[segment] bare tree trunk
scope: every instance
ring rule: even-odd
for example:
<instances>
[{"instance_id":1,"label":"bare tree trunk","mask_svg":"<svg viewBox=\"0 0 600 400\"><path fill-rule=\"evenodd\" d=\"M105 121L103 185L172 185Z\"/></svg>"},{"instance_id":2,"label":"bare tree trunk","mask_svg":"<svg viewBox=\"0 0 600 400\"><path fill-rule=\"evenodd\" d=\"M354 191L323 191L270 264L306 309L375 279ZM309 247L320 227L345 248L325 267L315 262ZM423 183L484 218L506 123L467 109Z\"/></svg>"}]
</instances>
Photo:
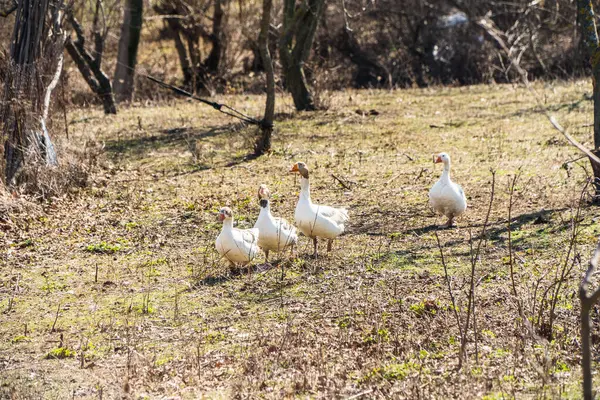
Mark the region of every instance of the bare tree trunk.
<instances>
[{"instance_id":1,"label":"bare tree trunk","mask_svg":"<svg viewBox=\"0 0 600 400\"><path fill-rule=\"evenodd\" d=\"M263 0L263 13L261 21L261 27L258 42L260 53L265 70L267 89L266 87L267 96L264 117L261 126L261 134L257 140L255 147L255 155L259 156L269 151L271 147L271 137L273 128L273 124L275 104L275 84L273 66L268 46L269 40L269 29L271 17L272 4L272 0Z\"/></svg>"},{"instance_id":2,"label":"bare tree trunk","mask_svg":"<svg viewBox=\"0 0 600 400\"><path fill-rule=\"evenodd\" d=\"M200 38L210 38L211 35L206 32L200 21L197 20L197 14L194 9L187 3L181 0L172 1L162 0L155 3L153 6L154 11L161 15L165 16L165 20L169 35L174 39L184 77L184 85L193 92L208 96L211 96L213 93L206 67L202 60L200 42Z\"/></svg>"},{"instance_id":3,"label":"bare tree trunk","mask_svg":"<svg viewBox=\"0 0 600 400\"><path fill-rule=\"evenodd\" d=\"M72 14L68 14L68 19L74 29L77 38L74 42L70 39L67 40L66 47L67 51L74 61L88 84L92 90L99 98L102 102L104 107L105 114L116 114L117 111L114 99L112 86L108 77L101 68L103 41L99 39L100 34L95 31L95 56L92 56L86 47L84 34L82 26ZM97 10L101 3L100 0L97 4Z\"/></svg>"},{"instance_id":4,"label":"bare tree trunk","mask_svg":"<svg viewBox=\"0 0 600 400\"><path fill-rule=\"evenodd\" d=\"M315 110L314 100L308 88L303 66L309 57L318 23L324 9L324 0L309 0L298 5L295 0L284 0L283 26L279 49L286 87L293 97L295 106L298 111L307 110Z\"/></svg>"},{"instance_id":5,"label":"bare tree trunk","mask_svg":"<svg viewBox=\"0 0 600 400\"><path fill-rule=\"evenodd\" d=\"M143 21L143 0L128 0L125 8L119 43L117 63L113 84L115 94L118 101L131 101L133 96L135 69L137 62L137 55Z\"/></svg>"},{"instance_id":6,"label":"bare tree trunk","mask_svg":"<svg viewBox=\"0 0 600 400\"><path fill-rule=\"evenodd\" d=\"M62 54L65 36L61 29L62 1L40 0L23 0L18 3L10 52L10 62L5 84L4 99L0 115L4 122L2 136L4 143L5 172L6 184L16 184L18 174L26 161L39 162L43 160L45 164L52 165L56 164L56 154L45 125L50 103L51 93L55 86L62 70ZM53 71L50 82L47 82L47 70Z\"/></svg>"},{"instance_id":7,"label":"bare tree trunk","mask_svg":"<svg viewBox=\"0 0 600 400\"><path fill-rule=\"evenodd\" d=\"M205 61L205 65L208 72L214 75L218 74L222 57L225 52L227 42L224 39L223 26L225 14L222 7L224 0L214 0L214 8L212 32L210 36L210 40L212 44L212 48L209 55Z\"/></svg>"},{"instance_id":8,"label":"bare tree trunk","mask_svg":"<svg viewBox=\"0 0 600 400\"><path fill-rule=\"evenodd\" d=\"M594 306L600 299L600 288L590 291L588 290L590 285L590 279L598 267L600 260L600 242L599 242L589 264L588 269L580 285L579 294L581 305L581 312L580 316L581 322L582 358L583 392L585 400L591 400L594 398L593 394L592 375L590 325L590 312Z\"/></svg>"},{"instance_id":9,"label":"bare tree trunk","mask_svg":"<svg viewBox=\"0 0 600 400\"><path fill-rule=\"evenodd\" d=\"M582 38L585 44L589 56L592 69L593 79L594 122L594 148L593 152L596 156L600 156L600 80L600 57L599 40L595 20L595 16L591 0L577 0L578 17L578 21L580 25ZM595 196L596 202L600 201L600 166L590 160L594 174Z\"/></svg>"},{"instance_id":10,"label":"bare tree trunk","mask_svg":"<svg viewBox=\"0 0 600 400\"><path fill-rule=\"evenodd\" d=\"M391 75L383 65L377 61L376 57L363 50L353 33L346 25L340 33L336 42L335 40L335 45L339 51L347 57L357 66L358 70L354 78L356 88L361 88L375 86L384 86L390 89L392 84Z\"/></svg>"}]
</instances>

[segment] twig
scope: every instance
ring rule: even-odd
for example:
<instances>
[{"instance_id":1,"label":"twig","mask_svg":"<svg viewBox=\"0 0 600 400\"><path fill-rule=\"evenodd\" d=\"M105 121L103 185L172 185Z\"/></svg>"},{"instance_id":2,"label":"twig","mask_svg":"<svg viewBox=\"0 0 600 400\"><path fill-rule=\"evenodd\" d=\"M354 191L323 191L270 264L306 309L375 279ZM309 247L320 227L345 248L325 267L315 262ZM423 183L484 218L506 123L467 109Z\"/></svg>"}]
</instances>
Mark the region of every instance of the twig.
<instances>
[{"instance_id":1,"label":"twig","mask_svg":"<svg viewBox=\"0 0 600 400\"><path fill-rule=\"evenodd\" d=\"M373 392L373 389L369 389L359 393L346 398L346 400L349 400L358 398L365 395L369 394Z\"/></svg>"},{"instance_id":2,"label":"twig","mask_svg":"<svg viewBox=\"0 0 600 400\"><path fill-rule=\"evenodd\" d=\"M60 302L59 302L56 313L55 319L52 326L51 331L51 332L55 332L55 328L57 321L59 317L60 308L61 306Z\"/></svg>"},{"instance_id":3,"label":"twig","mask_svg":"<svg viewBox=\"0 0 600 400\"><path fill-rule=\"evenodd\" d=\"M560 271L560 278L555 275L555 281L557 281L551 303L549 324L550 328L550 334L552 337L552 331L555 314L555 310L558 300L559 292L563 283L574 267L577 256L574 257L570 267L568 267L571 254L575 254L576 240L579 232L578 230L583 200L590 181L588 179L581 192L575 216L572 220L572 232L567 253L561 270Z\"/></svg>"},{"instance_id":4,"label":"twig","mask_svg":"<svg viewBox=\"0 0 600 400\"><path fill-rule=\"evenodd\" d=\"M508 243L509 256L510 274L512 286L513 294L517 300L519 304L519 310L522 314L522 309L519 298L516 286L514 275L514 259L512 245L512 232L511 227L512 215L513 199L514 189L517 181L520 175L520 168L518 173L514 175L513 179L510 185L509 192L509 200L508 219L507 223ZM523 315L520 316L523 318Z\"/></svg>"},{"instance_id":5,"label":"twig","mask_svg":"<svg viewBox=\"0 0 600 400\"><path fill-rule=\"evenodd\" d=\"M330 175L341 184L345 189L350 190L351 190L351 187L350 187L341 179L335 175L333 174Z\"/></svg>"},{"instance_id":6,"label":"twig","mask_svg":"<svg viewBox=\"0 0 600 400\"><path fill-rule=\"evenodd\" d=\"M489 205L478 244L474 253L473 250L471 237L469 241L471 246L471 262L470 287L467 311L466 322L462 339L458 369L462 367L463 354L465 354L467 341L467 334L472 313L473 315L473 324L475 332L476 354L476 358L478 358L477 347L477 337L475 315L475 279L474 281L475 273L475 268L480 254L482 243L484 242L495 193L495 171L491 169L492 177L492 184ZM470 230L469 233L471 235Z\"/></svg>"},{"instance_id":7,"label":"twig","mask_svg":"<svg viewBox=\"0 0 600 400\"><path fill-rule=\"evenodd\" d=\"M452 306L459 330L459 333L462 339L463 335L461 324L461 320L457 308L456 303L451 285L451 283L446 264L442 246L441 245L439 237L436 230L434 233L437 241L438 248L440 253L443 269L444 267L444 274L445 278L448 288L448 292L451 300Z\"/></svg>"}]
</instances>

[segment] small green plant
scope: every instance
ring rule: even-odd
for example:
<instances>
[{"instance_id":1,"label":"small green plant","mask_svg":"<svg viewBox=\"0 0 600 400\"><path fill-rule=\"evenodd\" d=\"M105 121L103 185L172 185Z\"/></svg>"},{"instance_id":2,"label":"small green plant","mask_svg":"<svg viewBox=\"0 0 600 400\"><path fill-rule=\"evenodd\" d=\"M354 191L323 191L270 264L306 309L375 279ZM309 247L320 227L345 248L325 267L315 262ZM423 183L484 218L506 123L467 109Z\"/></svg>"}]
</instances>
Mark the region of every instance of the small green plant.
<instances>
[{"instance_id":1,"label":"small green plant","mask_svg":"<svg viewBox=\"0 0 600 400\"><path fill-rule=\"evenodd\" d=\"M561 361L557 361L555 365L552 369L552 374L568 372L570 371L570 368L565 362Z\"/></svg>"},{"instance_id":2,"label":"small green plant","mask_svg":"<svg viewBox=\"0 0 600 400\"><path fill-rule=\"evenodd\" d=\"M103 240L102 242L95 244L88 245L86 248L86 252L96 253L107 254L111 254L119 251L122 249L122 245L118 243L114 244L109 244Z\"/></svg>"},{"instance_id":3,"label":"small green plant","mask_svg":"<svg viewBox=\"0 0 600 400\"><path fill-rule=\"evenodd\" d=\"M510 356L510 351L500 348L499 348L494 351L493 356L496 358L503 358L508 356L509 354Z\"/></svg>"},{"instance_id":4,"label":"small green plant","mask_svg":"<svg viewBox=\"0 0 600 400\"><path fill-rule=\"evenodd\" d=\"M432 315L436 315L439 306L436 302L429 300L421 301L421 302L410 305L409 309L416 315L420 317L427 314Z\"/></svg>"},{"instance_id":5,"label":"small green plant","mask_svg":"<svg viewBox=\"0 0 600 400\"><path fill-rule=\"evenodd\" d=\"M127 231L130 231L139 226L138 223L134 222L126 222L124 226Z\"/></svg>"},{"instance_id":6,"label":"small green plant","mask_svg":"<svg viewBox=\"0 0 600 400\"><path fill-rule=\"evenodd\" d=\"M65 347L59 347L51 350L46 354L45 359L61 359L74 357L76 354L76 352Z\"/></svg>"},{"instance_id":7,"label":"small green plant","mask_svg":"<svg viewBox=\"0 0 600 400\"><path fill-rule=\"evenodd\" d=\"M338 327L343 328L347 328L349 327L351 323L351 319L347 316L345 316L343 317L338 319L337 323Z\"/></svg>"},{"instance_id":8,"label":"small green plant","mask_svg":"<svg viewBox=\"0 0 600 400\"><path fill-rule=\"evenodd\" d=\"M16 244L16 247L21 249L24 248L29 247L34 245L34 242L31 238L24 240Z\"/></svg>"},{"instance_id":9,"label":"small green plant","mask_svg":"<svg viewBox=\"0 0 600 400\"><path fill-rule=\"evenodd\" d=\"M225 339L225 335L221 332L212 332L207 334L206 334L205 338L207 343L214 344L222 341Z\"/></svg>"},{"instance_id":10,"label":"small green plant","mask_svg":"<svg viewBox=\"0 0 600 400\"><path fill-rule=\"evenodd\" d=\"M390 364L384 367L382 377L389 381L393 381L402 380L406 378L410 372L418 369L418 367L415 363L411 362L405 362L407 363L395 364Z\"/></svg>"},{"instance_id":11,"label":"small green plant","mask_svg":"<svg viewBox=\"0 0 600 400\"><path fill-rule=\"evenodd\" d=\"M368 344L373 344L378 343L389 342L390 334L388 330L384 328L377 329L373 328L373 329L367 332L363 337L363 343Z\"/></svg>"},{"instance_id":12,"label":"small green plant","mask_svg":"<svg viewBox=\"0 0 600 400\"><path fill-rule=\"evenodd\" d=\"M173 360L173 357L171 356L162 356L158 358L157 358L154 364L156 367L160 367L166 364L167 364Z\"/></svg>"},{"instance_id":13,"label":"small green plant","mask_svg":"<svg viewBox=\"0 0 600 400\"><path fill-rule=\"evenodd\" d=\"M44 285L42 285L40 289L49 293L55 291L59 291L67 289L67 285L63 283L59 283L50 279L46 276Z\"/></svg>"},{"instance_id":14,"label":"small green plant","mask_svg":"<svg viewBox=\"0 0 600 400\"><path fill-rule=\"evenodd\" d=\"M21 342L29 341L31 340L28 336L22 335L17 335L10 341L15 344Z\"/></svg>"},{"instance_id":15,"label":"small green plant","mask_svg":"<svg viewBox=\"0 0 600 400\"><path fill-rule=\"evenodd\" d=\"M403 380L413 371L419 370L419 365L411 361L403 363L394 363L379 367L374 368L360 379L357 379L359 383L384 379L391 382Z\"/></svg>"},{"instance_id":16,"label":"small green plant","mask_svg":"<svg viewBox=\"0 0 600 400\"><path fill-rule=\"evenodd\" d=\"M496 336L493 331L483 329L482 331L481 329L481 334L486 337L493 339L497 337Z\"/></svg>"}]
</instances>

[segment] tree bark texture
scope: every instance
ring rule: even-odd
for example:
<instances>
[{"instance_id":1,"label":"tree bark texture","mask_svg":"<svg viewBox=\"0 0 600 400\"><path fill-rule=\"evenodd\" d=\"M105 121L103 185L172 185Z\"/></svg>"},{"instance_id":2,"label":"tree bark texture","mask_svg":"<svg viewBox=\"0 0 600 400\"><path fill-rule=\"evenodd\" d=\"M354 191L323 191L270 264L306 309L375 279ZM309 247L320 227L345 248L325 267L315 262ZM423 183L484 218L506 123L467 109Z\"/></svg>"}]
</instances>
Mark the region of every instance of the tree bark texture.
<instances>
[{"instance_id":1,"label":"tree bark texture","mask_svg":"<svg viewBox=\"0 0 600 400\"><path fill-rule=\"evenodd\" d=\"M272 4L272 0L263 0L263 13L261 21L261 25L258 42L261 58L265 69L266 77L266 103L264 117L261 126L261 134L257 140L255 147L255 155L261 155L269 151L271 147L271 137L273 128L273 124L275 104L275 83L273 66L271 56L269 50L269 31L271 16Z\"/></svg>"},{"instance_id":2,"label":"tree bark texture","mask_svg":"<svg viewBox=\"0 0 600 400\"><path fill-rule=\"evenodd\" d=\"M133 97L134 87L135 68L137 63L137 56L143 21L143 0L127 0L125 8L119 41L117 63L115 74L113 81L113 87L117 101L131 101Z\"/></svg>"},{"instance_id":3,"label":"tree bark texture","mask_svg":"<svg viewBox=\"0 0 600 400\"><path fill-rule=\"evenodd\" d=\"M284 0L283 24L279 50L283 70L285 86L292 95L295 106L298 111L309 110L315 110L314 100L309 90L304 69L304 64L309 57L318 24L324 9L324 0L304 0L297 4L296 0Z\"/></svg>"},{"instance_id":4,"label":"tree bark texture","mask_svg":"<svg viewBox=\"0 0 600 400\"><path fill-rule=\"evenodd\" d=\"M4 147L5 168L4 175L8 185L16 184L19 172L26 163L43 161L47 164L56 164L56 155L45 125L45 119L48 113L51 93L62 70L62 54L65 36L61 29L60 23L62 16L62 1L42 0L23 0L18 2L10 50L9 66L5 82L4 97L0 117L4 122L2 136ZM46 71L53 71L49 75Z\"/></svg>"}]
</instances>

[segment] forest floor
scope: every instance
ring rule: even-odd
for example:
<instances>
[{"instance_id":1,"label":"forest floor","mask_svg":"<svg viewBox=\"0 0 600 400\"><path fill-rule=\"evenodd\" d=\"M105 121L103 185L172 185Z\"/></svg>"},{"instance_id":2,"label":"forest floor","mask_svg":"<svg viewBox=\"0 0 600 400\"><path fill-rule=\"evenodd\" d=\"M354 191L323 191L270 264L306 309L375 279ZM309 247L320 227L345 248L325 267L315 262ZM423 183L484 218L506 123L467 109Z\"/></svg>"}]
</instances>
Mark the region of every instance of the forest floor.
<instances>
[{"instance_id":1,"label":"forest floor","mask_svg":"<svg viewBox=\"0 0 600 400\"><path fill-rule=\"evenodd\" d=\"M115 116L104 116L99 108L71 109L68 114L70 141L81 149L95 141L105 146L87 187L43 203L33 212L12 215L3 225L0 282L0 398L7 398L290 398L544 398L581 397L577 286L598 237L599 208L589 204L589 189L580 200L591 166L580 155L549 123L525 88L507 85L384 91L345 91L331 94L329 110L292 114L289 98L280 98L271 155L247 161L256 132L199 103L181 100L130 106ZM349 208L350 224L329 255L322 243L319 259L311 259L312 244L302 236L296 258L283 253L270 271L235 274L218 257L213 244L220 229L215 212L225 204L233 208L238 226L251 227L258 214L257 188L263 182L271 188L273 213L292 220L300 183L288 170L295 161L305 161L311 170L312 200ZM592 147L590 83L578 81L535 85L546 107L585 144ZM470 207L454 229L438 229L445 220L434 215L427 205L428 190L442 172L432 161L432 153L442 151L452 155L452 177L464 187ZM261 115L262 96L223 96L218 99L254 115ZM466 336L460 333L466 325L473 254L481 247L474 266L475 308ZM510 181L519 173L513 197L511 235L514 257L509 256L508 223ZM441 242L455 305L453 307L435 234ZM492 190L492 169L496 174L489 223L482 235ZM466 355L458 369L462 336L466 338Z\"/></svg>"}]
</instances>

